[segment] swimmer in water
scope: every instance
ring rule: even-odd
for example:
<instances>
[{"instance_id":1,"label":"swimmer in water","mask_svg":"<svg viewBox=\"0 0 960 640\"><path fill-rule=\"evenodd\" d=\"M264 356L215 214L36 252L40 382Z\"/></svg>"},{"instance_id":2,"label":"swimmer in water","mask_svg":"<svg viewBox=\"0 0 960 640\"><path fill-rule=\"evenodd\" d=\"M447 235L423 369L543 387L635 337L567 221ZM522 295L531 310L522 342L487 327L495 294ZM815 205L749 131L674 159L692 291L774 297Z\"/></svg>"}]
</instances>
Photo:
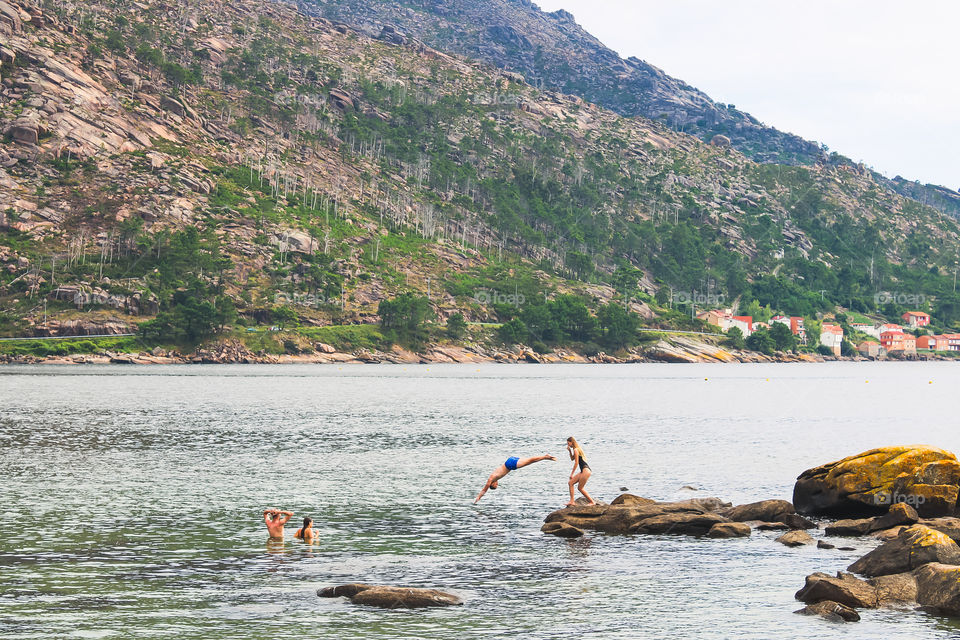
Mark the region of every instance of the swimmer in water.
<instances>
[{"instance_id":1,"label":"swimmer in water","mask_svg":"<svg viewBox=\"0 0 960 640\"><path fill-rule=\"evenodd\" d=\"M317 532L313 530L312 526L313 522L312 518L304 517L302 527L295 532L294 537L302 539L309 543L314 541L318 536Z\"/></svg>"},{"instance_id":2,"label":"swimmer in water","mask_svg":"<svg viewBox=\"0 0 960 640\"><path fill-rule=\"evenodd\" d=\"M290 511L281 511L275 508L270 508L263 511L264 519L271 539L280 540L284 539L284 526L294 514Z\"/></svg>"}]
</instances>

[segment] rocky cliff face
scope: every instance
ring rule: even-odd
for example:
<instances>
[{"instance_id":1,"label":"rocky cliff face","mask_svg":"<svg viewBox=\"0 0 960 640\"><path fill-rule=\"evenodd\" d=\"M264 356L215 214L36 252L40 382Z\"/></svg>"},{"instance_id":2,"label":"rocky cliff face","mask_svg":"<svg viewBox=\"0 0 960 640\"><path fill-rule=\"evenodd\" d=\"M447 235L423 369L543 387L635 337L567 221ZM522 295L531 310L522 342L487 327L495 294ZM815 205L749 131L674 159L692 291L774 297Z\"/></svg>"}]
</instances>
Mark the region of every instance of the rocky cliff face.
<instances>
[{"instance_id":1,"label":"rocky cliff face","mask_svg":"<svg viewBox=\"0 0 960 640\"><path fill-rule=\"evenodd\" d=\"M411 2L369 2L362 0L319 0L303 3L323 15L359 25L372 34L389 33L391 38L414 38L439 49L463 54L523 75L531 84L580 96L623 115L662 120L670 126L709 140L716 135L725 134L736 148L757 161L811 164L822 157L819 145L764 125L748 114L716 101L690 85L635 57L623 59L576 23L574 17L566 11L542 12L535 4L522 0L415 0Z\"/></svg>"}]
</instances>

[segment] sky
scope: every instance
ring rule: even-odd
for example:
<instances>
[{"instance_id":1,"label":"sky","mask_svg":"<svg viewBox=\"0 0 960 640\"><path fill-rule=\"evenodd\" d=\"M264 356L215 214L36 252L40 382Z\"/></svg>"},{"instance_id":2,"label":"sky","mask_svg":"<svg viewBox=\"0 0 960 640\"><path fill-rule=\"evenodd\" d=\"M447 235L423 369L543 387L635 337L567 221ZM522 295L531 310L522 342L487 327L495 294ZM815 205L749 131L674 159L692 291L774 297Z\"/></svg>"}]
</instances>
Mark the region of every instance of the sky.
<instances>
[{"instance_id":1,"label":"sky","mask_svg":"<svg viewBox=\"0 0 960 640\"><path fill-rule=\"evenodd\" d=\"M623 57L635 56L700 89L719 102L733 104L769 125L827 145L829 149L866 164L885 174L960 189L960 39L955 30L960 20L960 3L955 0L807 0L800 2L752 0L535 0L544 11L567 9L583 27Z\"/></svg>"}]
</instances>

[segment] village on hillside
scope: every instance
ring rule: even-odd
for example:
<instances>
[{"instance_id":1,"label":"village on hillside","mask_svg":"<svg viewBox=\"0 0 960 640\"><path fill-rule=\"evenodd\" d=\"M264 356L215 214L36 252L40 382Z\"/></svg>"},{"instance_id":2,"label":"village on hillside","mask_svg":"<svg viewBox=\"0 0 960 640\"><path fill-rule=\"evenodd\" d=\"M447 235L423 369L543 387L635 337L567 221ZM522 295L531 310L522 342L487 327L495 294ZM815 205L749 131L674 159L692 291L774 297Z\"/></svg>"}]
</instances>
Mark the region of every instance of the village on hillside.
<instances>
[{"instance_id":1,"label":"village on hillside","mask_svg":"<svg viewBox=\"0 0 960 640\"><path fill-rule=\"evenodd\" d=\"M902 324L856 321L847 323L848 331L835 319L831 321L825 318L819 325L819 335L811 345L804 317L775 315L767 322L761 322L748 315L735 315L732 309L712 309L698 313L696 317L730 335L732 329L736 329L743 338L748 338L759 330L769 331L776 324L783 324L796 339L797 345L814 348L825 355L860 355L869 359L902 358L912 358L922 354L960 352L960 333L954 334L932 335L925 331L931 322L931 315L921 311L907 311L901 315ZM845 353L844 342L848 345Z\"/></svg>"}]
</instances>

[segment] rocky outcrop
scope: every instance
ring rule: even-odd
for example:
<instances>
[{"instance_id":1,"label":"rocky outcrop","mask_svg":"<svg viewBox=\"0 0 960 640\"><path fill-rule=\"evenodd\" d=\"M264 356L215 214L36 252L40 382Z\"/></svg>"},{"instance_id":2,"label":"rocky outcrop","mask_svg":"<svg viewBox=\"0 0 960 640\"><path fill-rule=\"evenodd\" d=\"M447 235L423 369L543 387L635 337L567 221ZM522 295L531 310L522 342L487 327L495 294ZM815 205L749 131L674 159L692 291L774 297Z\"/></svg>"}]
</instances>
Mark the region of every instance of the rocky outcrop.
<instances>
[{"instance_id":1,"label":"rocky outcrop","mask_svg":"<svg viewBox=\"0 0 960 640\"><path fill-rule=\"evenodd\" d=\"M22 21L20 12L8 3L4 1L0 0L0 33L6 33L11 35L20 33L22 30Z\"/></svg>"},{"instance_id":2,"label":"rocky outcrop","mask_svg":"<svg viewBox=\"0 0 960 640\"><path fill-rule=\"evenodd\" d=\"M19 118L13 122L7 132L14 141L22 144L35 145L39 144L41 132L41 126L38 116L25 116Z\"/></svg>"},{"instance_id":3,"label":"rocky outcrop","mask_svg":"<svg viewBox=\"0 0 960 640\"><path fill-rule=\"evenodd\" d=\"M676 503L633 504L621 504L569 507L556 511L547 516L545 523L561 523L581 529L597 530L609 534L665 534L702 536L708 533L715 524L731 521L709 509L716 503L687 501Z\"/></svg>"},{"instance_id":4,"label":"rocky outcrop","mask_svg":"<svg viewBox=\"0 0 960 640\"><path fill-rule=\"evenodd\" d=\"M339 586L323 588L317 591L318 597L347 597L355 604L391 609L397 609L404 608L409 609L454 606L462 604L462 600L457 596L434 589L427 589L369 585L360 583L354 583Z\"/></svg>"},{"instance_id":5,"label":"rocky outcrop","mask_svg":"<svg viewBox=\"0 0 960 640\"><path fill-rule=\"evenodd\" d=\"M960 479L960 464L953 453L927 446L900 446L875 449L805 471L798 477L794 490L793 502L799 513L808 514L841 516L883 514L896 502L906 502L915 507L919 515L930 517L952 515L956 509Z\"/></svg>"},{"instance_id":6,"label":"rocky outcrop","mask_svg":"<svg viewBox=\"0 0 960 640\"><path fill-rule=\"evenodd\" d=\"M948 536L923 525L915 525L901 531L897 538L884 543L852 564L847 570L870 577L887 575L910 571L928 563L935 562L947 564L960 564L960 547Z\"/></svg>"},{"instance_id":7,"label":"rocky outcrop","mask_svg":"<svg viewBox=\"0 0 960 640\"><path fill-rule=\"evenodd\" d=\"M737 506L724 511L723 515L731 520L738 522L758 521L771 522L780 522L781 517L795 512L794 507L791 503L783 500L766 500Z\"/></svg>"},{"instance_id":8,"label":"rocky outcrop","mask_svg":"<svg viewBox=\"0 0 960 640\"><path fill-rule=\"evenodd\" d=\"M890 507L889 513L873 518L843 519L825 527L825 534L833 536L860 536L901 526L908 526L918 522L919 517L915 509L905 503L899 503Z\"/></svg>"},{"instance_id":9,"label":"rocky outcrop","mask_svg":"<svg viewBox=\"0 0 960 640\"><path fill-rule=\"evenodd\" d=\"M849 573L839 572L834 576L819 572L807 577L803 588L796 593L796 599L808 603L814 603L822 601L835 601L854 608L874 608L915 601L917 597L917 581L912 573L903 573L862 580Z\"/></svg>"}]
</instances>

